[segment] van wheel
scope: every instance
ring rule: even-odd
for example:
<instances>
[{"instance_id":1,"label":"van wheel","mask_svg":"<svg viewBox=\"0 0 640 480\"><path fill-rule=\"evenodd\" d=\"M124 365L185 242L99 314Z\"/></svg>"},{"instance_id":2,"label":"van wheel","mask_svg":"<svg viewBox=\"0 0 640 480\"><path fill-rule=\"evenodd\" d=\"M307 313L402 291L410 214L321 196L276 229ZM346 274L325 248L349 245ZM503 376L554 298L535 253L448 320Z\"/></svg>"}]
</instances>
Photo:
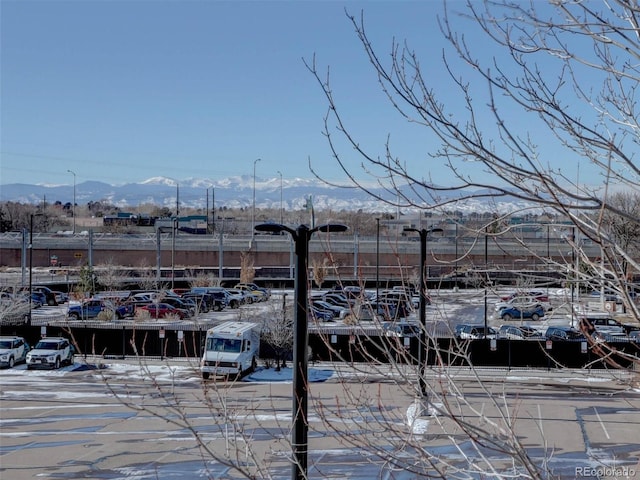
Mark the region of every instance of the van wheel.
<instances>
[{"instance_id":1,"label":"van wheel","mask_svg":"<svg viewBox=\"0 0 640 480\"><path fill-rule=\"evenodd\" d=\"M8 364L9 368L13 368L15 364L15 361L13 356L12 355L9 359L9 363Z\"/></svg>"},{"instance_id":2,"label":"van wheel","mask_svg":"<svg viewBox=\"0 0 640 480\"><path fill-rule=\"evenodd\" d=\"M55 361L54 369L55 367L55 369L59 369L61 365L61 362L59 357L57 357Z\"/></svg>"},{"instance_id":3,"label":"van wheel","mask_svg":"<svg viewBox=\"0 0 640 480\"><path fill-rule=\"evenodd\" d=\"M253 357L251 365L251 370L252 372L256 370L257 368L257 359L254 357Z\"/></svg>"},{"instance_id":4,"label":"van wheel","mask_svg":"<svg viewBox=\"0 0 640 480\"><path fill-rule=\"evenodd\" d=\"M209 372L202 372L202 377L204 380L208 380L210 376Z\"/></svg>"}]
</instances>

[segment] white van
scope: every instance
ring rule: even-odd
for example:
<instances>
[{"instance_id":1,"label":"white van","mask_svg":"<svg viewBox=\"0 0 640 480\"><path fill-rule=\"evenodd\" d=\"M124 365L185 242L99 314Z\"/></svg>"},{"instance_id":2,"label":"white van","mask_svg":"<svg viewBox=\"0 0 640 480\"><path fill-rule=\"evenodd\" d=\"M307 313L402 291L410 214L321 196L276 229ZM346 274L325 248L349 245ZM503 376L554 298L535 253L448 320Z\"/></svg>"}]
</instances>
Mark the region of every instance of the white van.
<instances>
[{"instance_id":1,"label":"white van","mask_svg":"<svg viewBox=\"0 0 640 480\"><path fill-rule=\"evenodd\" d=\"M203 356L201 363L201 370L203 379L207 379L212 375L240 376L256 368L260 344L260 325L256 323L246 322L228 321L214 327L207 331Z\"/></svg>"}]
</instances>

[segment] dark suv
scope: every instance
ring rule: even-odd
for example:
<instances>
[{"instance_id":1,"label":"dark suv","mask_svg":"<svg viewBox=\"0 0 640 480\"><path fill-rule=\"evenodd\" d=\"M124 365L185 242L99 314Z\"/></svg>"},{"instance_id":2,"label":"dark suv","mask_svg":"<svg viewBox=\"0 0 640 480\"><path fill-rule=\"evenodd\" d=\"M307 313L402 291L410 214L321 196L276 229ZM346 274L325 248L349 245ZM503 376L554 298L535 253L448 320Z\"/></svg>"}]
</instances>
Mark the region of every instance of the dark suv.
<instances>
[{"instance_id":1,"label":"dark suv","mask_svg":"<svg viewBox=\"0 0 640 480\"><path fill-rule=\"evenodd\" d=\"M546 330L545 334L545 338L549 340L560 341L565 341L586 340L586 338L582 332L572 327L568 326L551 326Z\"/></svg>"},{"instance_id":2,"label":"dark suv","mask_svg":"<svg viewBox=\"0 0 640 480\"><path fill-rule=\"evenodd\" d=\"M206 301L209 302L210 309L219 311L229 306L230 301L229 294L223 287L194 287L188 292L182 295L188 297L193 294L206 295Z\"/></svg>"},{"instance_id":3,"label":"dark suv","mask_svg":"<svg viewBox=\"0 0 640 480\"><path fill-rule=\"evenodd\" d=\"M38 292L44 294L46 305L51 306L57 306L58 304L55 292L49 288L45 286L32 286L32 292Z\"/></svg>"}]
</instances>

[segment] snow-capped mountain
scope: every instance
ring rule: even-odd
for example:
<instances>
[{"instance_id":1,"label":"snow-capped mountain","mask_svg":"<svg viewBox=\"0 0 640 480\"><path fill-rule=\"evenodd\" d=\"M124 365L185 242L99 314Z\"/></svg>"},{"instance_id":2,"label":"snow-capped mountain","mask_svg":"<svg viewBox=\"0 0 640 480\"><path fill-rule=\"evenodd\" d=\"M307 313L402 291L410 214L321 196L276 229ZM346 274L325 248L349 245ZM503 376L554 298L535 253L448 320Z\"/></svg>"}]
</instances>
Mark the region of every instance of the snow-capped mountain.
<instances>
[{"instance_id":1,"label":"snow-capped mountain","mask_svg":"<svg viewBox=\"0 0 640 480\"><path fill-rule=\"evenodd\" d=\"M96 181L86 181L76 185L76 204L84 204L93 201L105 201L123 208L147 203L175 208L178 201L181 208L202 208L211 206L235 208L248 207L253 204L254 180L253 176L235 176L214 181L207 179L189 179L178 182L165 177L153 177L139 183L131 183L118 186ZM396 209L373 198L359 189L351 187L332 187L316 179L282 179L276 178L255 178L255 200L257 208L280 208L281 200L284 210L303 209L310 196L315 210L361 210L365 212L392 212ZM58 201L65 203L73 201L73 185L4 184L0 188L0 202L38 203L44 201L51 203ZM490 210L489 204L479 200L474 202L468 201L456 208L460 210L479 212ZM520 206L513 202L506 202L501 206L492 205L491 209L510 211ZM375 193L387 198L389 196L380 187L371 189Z\"/></svg>"}]
</instances>

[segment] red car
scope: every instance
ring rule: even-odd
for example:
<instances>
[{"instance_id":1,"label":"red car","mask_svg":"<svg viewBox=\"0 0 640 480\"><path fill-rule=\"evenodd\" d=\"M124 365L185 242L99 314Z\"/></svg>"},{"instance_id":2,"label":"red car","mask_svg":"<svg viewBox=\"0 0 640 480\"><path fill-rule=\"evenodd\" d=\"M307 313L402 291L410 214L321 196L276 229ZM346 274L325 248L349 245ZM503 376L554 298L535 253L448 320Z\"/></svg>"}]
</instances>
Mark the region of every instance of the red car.
<instances>
[{"instance_id":1,"label":"red car","mask_svg":"<svg viewBox=\"0 0 640 480\"><path fill-rule=\"evenodd\" d=\"M155 318L178 317L183 320L187 316L187 312L181 309L176 308L166 303L153 303L139 307L137 309L143 310L149 312L151 318Z\"/></svg>"},{"instance_id":2,"label":"red car","mask_svg":"<svg viewBox=\"0 0 640 480\"><path fill-rule=\"evenodd\" d=\"M533 290L529 291L516 291L507 296L500 297L502 301L509 301L516 297L531 297L541 302L548 302L549 298L547 294L543 291L537 290Z\"/></svg>"}]
</instances>

